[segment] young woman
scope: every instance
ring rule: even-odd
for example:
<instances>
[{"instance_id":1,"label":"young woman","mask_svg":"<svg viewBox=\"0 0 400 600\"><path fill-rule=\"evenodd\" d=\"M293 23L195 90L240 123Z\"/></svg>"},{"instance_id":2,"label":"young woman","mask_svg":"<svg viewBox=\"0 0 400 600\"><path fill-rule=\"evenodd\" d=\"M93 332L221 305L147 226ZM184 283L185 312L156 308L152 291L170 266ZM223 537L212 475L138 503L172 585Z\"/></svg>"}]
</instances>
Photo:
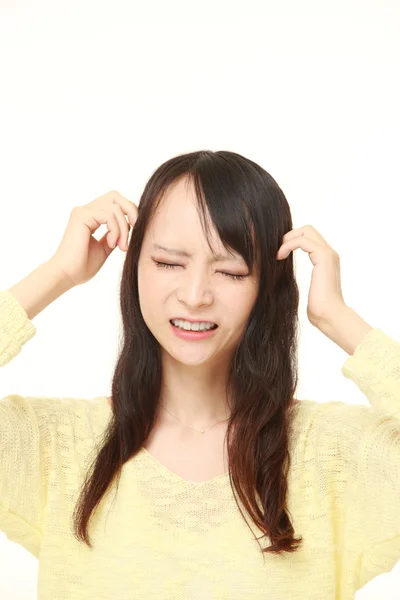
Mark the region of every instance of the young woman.
<instances>
[{"instance_id":1,"label":"young woman","mask_svg":"<svg viewBox=\"0 0 400 600\"><path fill-rule=\"evenodd\" d=\"M0 529L39 559L39 600L122 599L192 600L349 599L370 579L393 568L400 555L400 343L366 322L345 303L341 292L339 256L310 224L294 230L288 202L275 180L255 162L230 151L201 151L177 156L159 166L146 185L138 207L114 190L72 211L63 239L51 258L10 289L0 293L0 365L8 363L37 332L31 320L60 295L94 277L116 245L126 253L120 292L124 339L112 381L112 396L91 399L6 396L0 403ZM311 323L349 354L341 371L358 385L373 406L293 399L297 383L297 333L299 294L293 267L293 251L299 248L308 254L314 267L306 312ZM104 223L109 231L98 241L92 234Z\"/></svg>"}]
</instances>

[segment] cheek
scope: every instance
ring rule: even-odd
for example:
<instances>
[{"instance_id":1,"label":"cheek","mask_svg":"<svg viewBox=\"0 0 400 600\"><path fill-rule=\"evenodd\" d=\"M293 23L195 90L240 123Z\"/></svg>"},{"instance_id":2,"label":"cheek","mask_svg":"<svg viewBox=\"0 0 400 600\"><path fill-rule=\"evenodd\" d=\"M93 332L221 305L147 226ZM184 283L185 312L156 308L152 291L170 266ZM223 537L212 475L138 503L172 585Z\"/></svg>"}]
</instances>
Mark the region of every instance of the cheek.
<instances>
[{"instance_id":1,"label":"cheek","mask_svg":"<svg viewBox=\"0 0 400 600\"><path fill-rule=\"evenodd\" d=\"M241 328L245 326L247 322L257 297L256 289L252 286L245 286L236 294L232 294L229 300L229 304L230 308L229 313L231 315L230 320L237 325L236 326Z\"/></svg>"},{"instance_id":2,"label":"cheek","mask_svg":"<svg viewBox=\"0 0 400 600\"><path fill-rule=\"evenodd\" d=\"M152 273L150 269L143 268L138 270L138 291L140 308L144 319L147 325L150 329L158 327L165 319L165 314L163 311L163 305L165 305L168 297L168 291L165 282L156 274Z\"/></svg>"},{"instance_id":3,"label":"cheek","mask_svg":"<svg viewBox=\"0 0 400 600\"><path fill-rule=\"evenodd\" d=\"M148 320L152 318L152 314L154 313L154 309L153 305L155 301L156 294L154 288L152 279L148 270L142 267L142 269L138 268L138 289L139 301L142 315L148 325Z\"/></svg>"},{"instance_id":4,"label":"cheek","mask_svg":"<svg viewBox=\"0 0 400 600\"><path fill-rule=\"evenodd\" d=\"M233 290L231 289L227 295L227 303L233 307L233 310L239 314L245 313L250 311L256 299L256 291L254 286L248 285L243 285L242 288L238 282L237 289Z\"/></svg>"}]
</instances>

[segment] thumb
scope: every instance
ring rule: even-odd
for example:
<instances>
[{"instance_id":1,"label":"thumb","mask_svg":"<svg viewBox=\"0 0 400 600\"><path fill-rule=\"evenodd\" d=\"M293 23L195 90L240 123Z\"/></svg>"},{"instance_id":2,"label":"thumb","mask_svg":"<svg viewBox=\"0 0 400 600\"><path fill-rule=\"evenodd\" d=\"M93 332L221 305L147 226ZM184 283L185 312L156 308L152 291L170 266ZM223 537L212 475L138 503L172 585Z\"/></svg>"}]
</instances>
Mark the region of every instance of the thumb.
<instances>
[{"instance_id":1,"label":"thumb","mask_svg":"<svg viewBox=\"0 0 400 600\"><path fill-rule=\"evenodd\" d=\"M103 248L105 252L107 257L112 253L115 248L111 248L108 243L107 238L107 237L110 233L108 230L98 241L98 242Z\"/></svg>"}]
</instances>

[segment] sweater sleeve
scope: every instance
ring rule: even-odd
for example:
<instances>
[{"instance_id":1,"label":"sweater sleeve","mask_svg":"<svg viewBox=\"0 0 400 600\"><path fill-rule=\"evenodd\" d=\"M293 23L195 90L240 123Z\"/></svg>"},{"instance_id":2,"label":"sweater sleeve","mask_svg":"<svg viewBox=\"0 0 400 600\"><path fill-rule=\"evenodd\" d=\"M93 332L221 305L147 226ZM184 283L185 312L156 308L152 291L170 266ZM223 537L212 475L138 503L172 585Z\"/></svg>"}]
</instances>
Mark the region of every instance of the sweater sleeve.
<instances>
[{"instance_id":1,"label":"sweater sleeve","mask_svg":"<svg viewBox=\"0 0 400 600\"><path fill-rule=\"evenodd\" d=\"M30 321L26 312L22 306L14 296L9 291L0 291L0 366L4 366L14 358L21 350L23 345L36 335L36 329L32 322Z\"/></svg>"},{"instance_id":2,"label":"sweater sleeve","mask_svg":"<svg viewBox=\"0 0 400 600\"><path fill-rule=\"evenodd\" d=\"M28 399L18 395L11 395L0 399L0 528L10 540L20 544L37 557L40 546L42 509L44 500L43 493L44 452L46 433L39 425L35 416L35 401L40 403L40 398ZM0 291L0 366L7 364L19 353L23 345L35 335L36 330L23 308L12 294L6 291Z\"/></svg>"},{"instance_id":3,"label":"sweater sleeve","mask_svg":"<svg viewBox=\"0 0 400 600\"><path fill-rule=\"evenodd\" d=\"M344 377L352 379L367 398L371 406L353 406L348 412L349 418L355 417L357 422L349 423L348 431L353 431L351 443L346 442L349 470L351 474L344 512L346 516L344 532L345 543L357 552L357 590L379 574L391 571L400 558L400 343L379 329L372 329L357 347L353 355L349 355L342 368Z\"/></svg>"}]
</instances>

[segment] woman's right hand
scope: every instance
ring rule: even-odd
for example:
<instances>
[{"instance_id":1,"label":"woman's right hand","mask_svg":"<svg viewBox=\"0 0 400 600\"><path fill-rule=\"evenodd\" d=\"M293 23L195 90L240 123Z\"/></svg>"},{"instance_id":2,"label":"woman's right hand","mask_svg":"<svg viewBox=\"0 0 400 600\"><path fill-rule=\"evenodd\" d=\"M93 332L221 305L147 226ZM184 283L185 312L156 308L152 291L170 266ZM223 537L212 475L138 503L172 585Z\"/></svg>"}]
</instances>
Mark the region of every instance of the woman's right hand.
<instances>
[{"instance_id":1,"label":"woman's right hand","mask_svg":"<svg viewBox=\"0 0 400 600\"><path fill-rule=\"evenodd\" d=\"M128 200L116 191L110 191L85 205L74 207L71 212L68 224L60 244L50 261L68 280L72 286L77 286L90 280L95 276L117 244L123 252L128 249L128 238L130 226L134 227L138 214L138 208L134 203ZM91 235L103 224L107 225L108 231L98 240Z\"/></svg>"}]
</instances>

